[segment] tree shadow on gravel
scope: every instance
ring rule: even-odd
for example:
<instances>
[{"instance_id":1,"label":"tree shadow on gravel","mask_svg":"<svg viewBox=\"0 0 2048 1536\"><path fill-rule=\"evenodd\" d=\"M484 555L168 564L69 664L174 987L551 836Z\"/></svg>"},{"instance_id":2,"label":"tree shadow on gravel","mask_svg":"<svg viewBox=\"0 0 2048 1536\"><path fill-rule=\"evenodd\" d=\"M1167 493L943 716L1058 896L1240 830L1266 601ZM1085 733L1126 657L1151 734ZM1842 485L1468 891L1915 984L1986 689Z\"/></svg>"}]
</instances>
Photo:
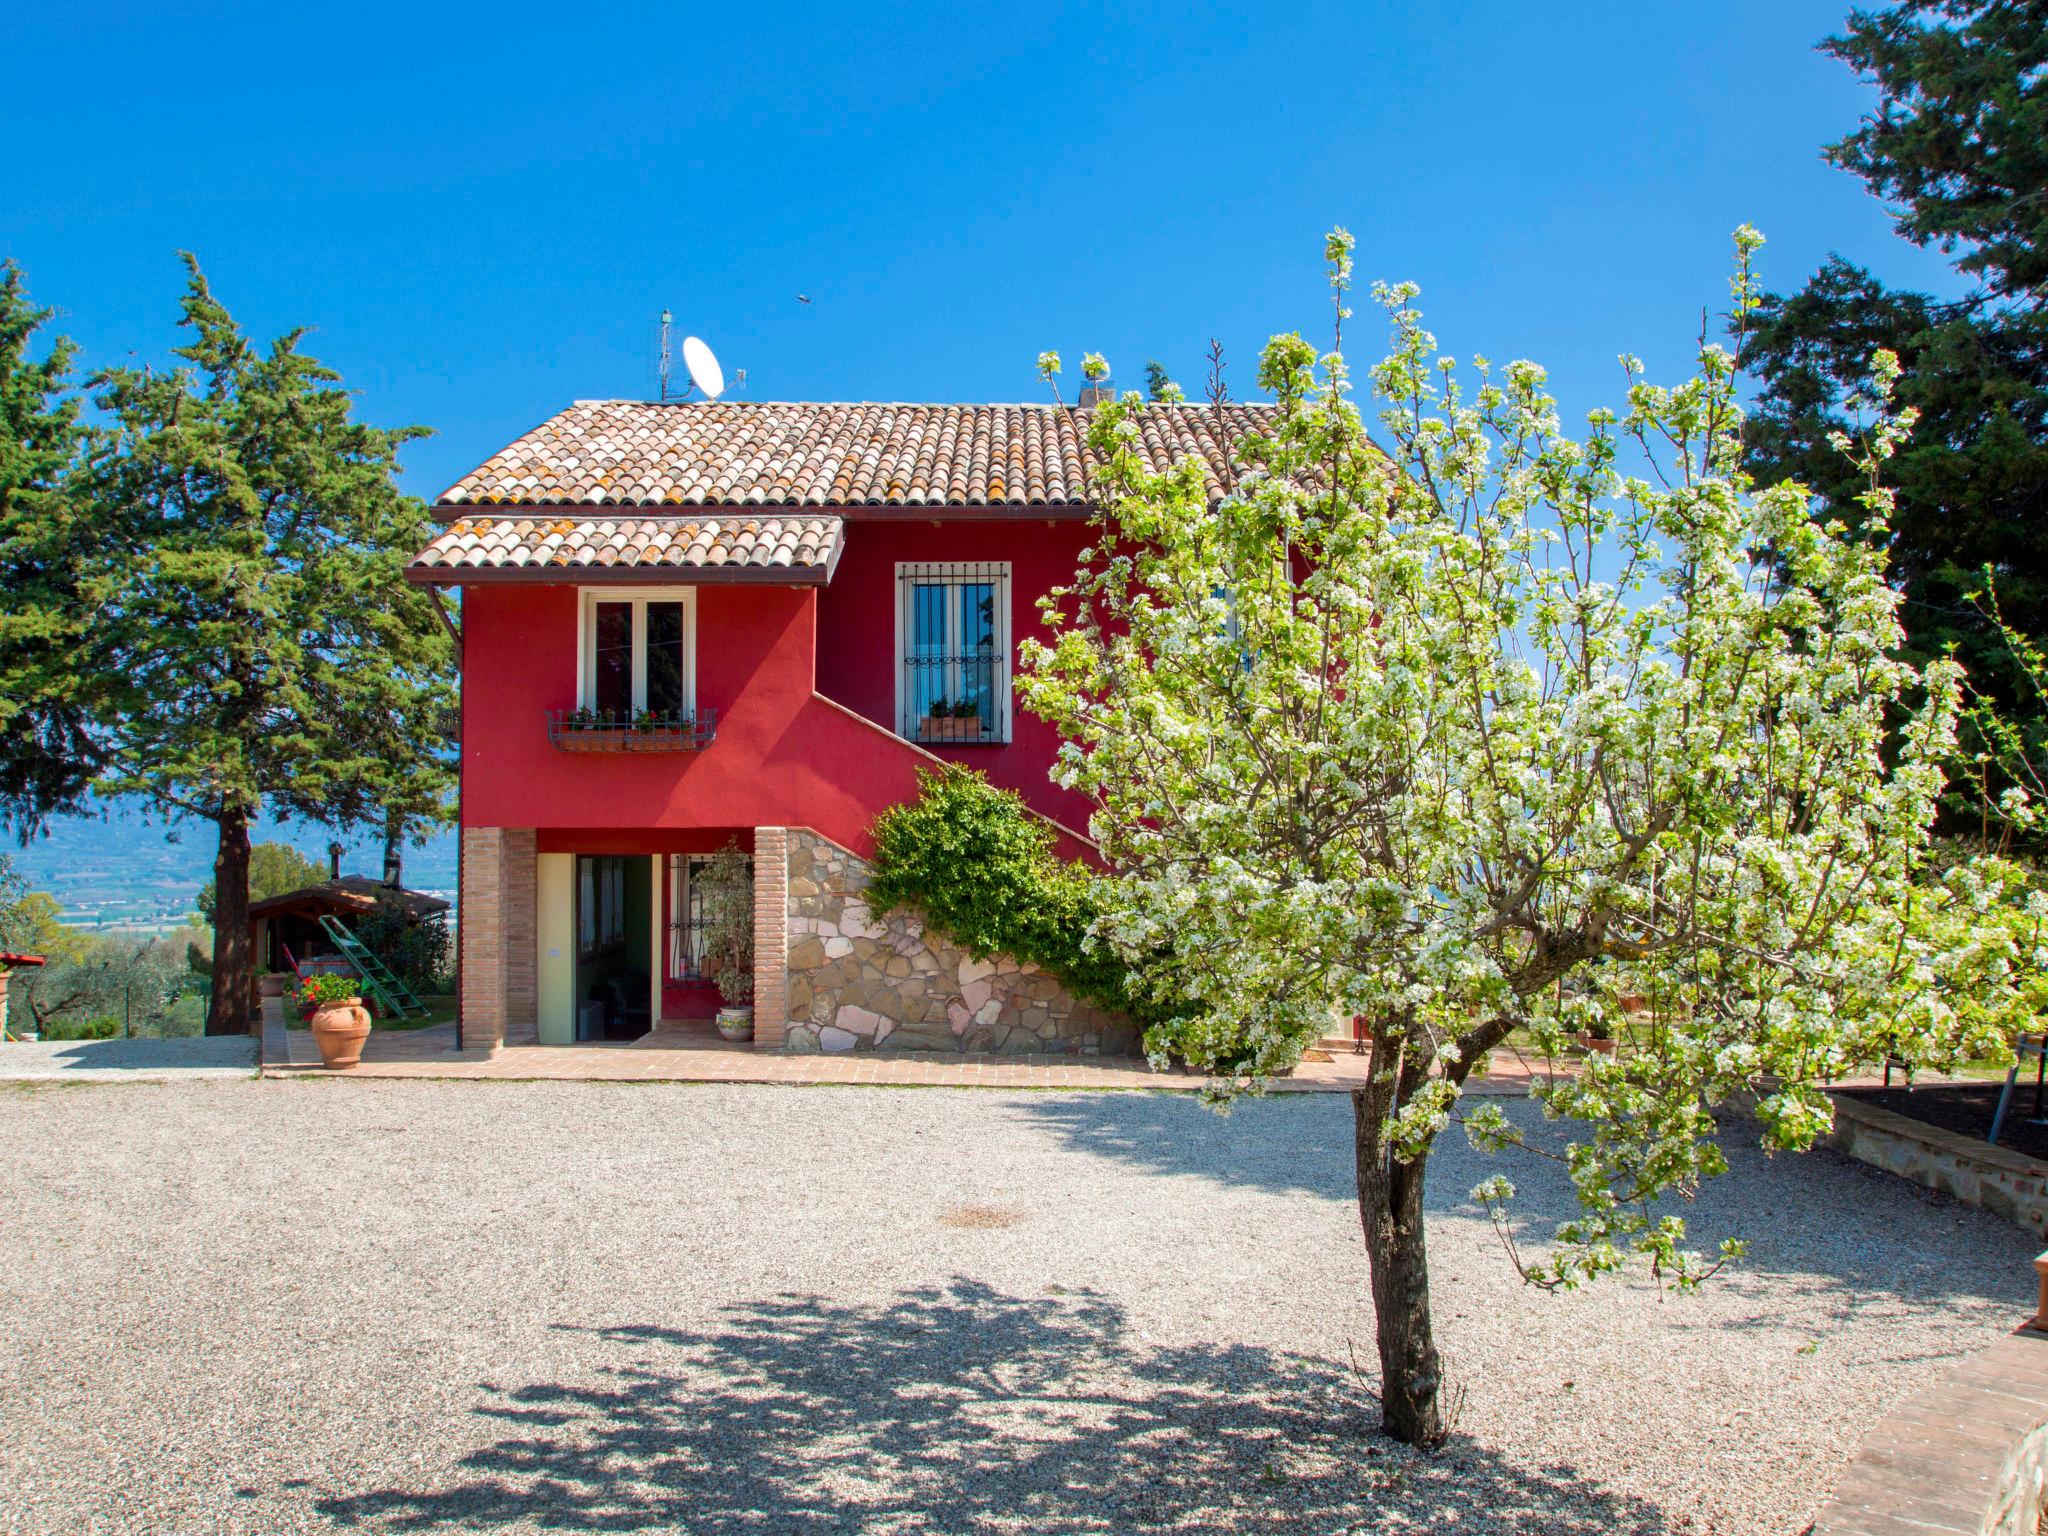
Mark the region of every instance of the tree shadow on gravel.
<instances>
[{"instance_id":1,"label":"tree shadow on gravel","mask_svg":"<svg viewBox=\"0 0 2048 1536\"><path fill-rule=\"evenodd\" d=\"M1027 1124L1053 1132L1075 1149L1158 1174L1202 1176L1227 1184L1279 1193L1308 1193L1348 1202L1356 1200L1351 1101L1347 1094L1283 1094L1245 1100L1223 1115L1184 1092L1119 1093L1032 1096L1014 1110Z\"/></svg>"},{"instance_id":2,"label":"tree shadow on gravel","mask_svg":"<svg viewBox=\"0 0 2048 1536\"><path fill-rule=\"evenodd\" d=\"M1764 1154L1753 1122L1729 1115L1719 1131L1731 1172L1705 1182L1695 1201L1672 1199L1663 1208L1687 1220L1690 1244L1709 1252L1727 1235L1747 1241L1748 1255L1728 1272L1728 1280L1767 1279L1781 1294L1760 1297L1755 1327L1776 1326L1784 1306L1799 1298L1827 1297L1844 1324L1877 1306L1927 1312L1970 1303L2010 1306L2031 1301L2033 1244L2013 1225L1822 1147L1805 1154ZM1355 1202L1350 1102L1342 1095L1291 1095L1245 1101L1222 1117L1185 1094L1117 1094L1046 1096L1016 1110L1030 1125L1051 1131L1071 1148L1153 1174L1201 1177L1234 1187ZM1559 1222L1579 1215L1568 1181L1556 1163L1520 1149L1482 1154L1455 1125L1443 1131L1431 1158L1428 1207L1432 1219L1486 1220L1466 1192L1495 1172L1510 1176L1520 1192L1510 1208L1517 1240L1531 1256L1547 1245ZM1570 1122L1546 1122L1529 1100L1498 1100L1535 1146L1555 1154L1584 1129Z\"/></svg>"},{"instance_id":3,"label":"tree shadow on gravel","mask_svg":"<svg viewBox=\"0 0 2048 1536\"><path fill-rule=\"evenodd\" d=\"M502 1425L502 1437L465 1457L447 1486L386 1488L318 1501L329 1520L384 1531L528 1529L550 1531L1069 1533L1166 1531L1196 1536L1420 1530L1553 1536L1647 1536L1670 1529L1653 1505L1599 1488L1565 1467L1517 1468L1464 1439L1427 1458L1375 1437L1376 1409L1349 1372L1317 1360L1248 1347L1160 1347L1131 1332L1120 1309L1090 1294L1026 1299L961 1279L871 1307L798 1296L732 1306L703 1330L645 1326L582 1330L615 1351L615 1359L580 1381L485 1387L478 1413Z\"/></svg>"}]
</instances>

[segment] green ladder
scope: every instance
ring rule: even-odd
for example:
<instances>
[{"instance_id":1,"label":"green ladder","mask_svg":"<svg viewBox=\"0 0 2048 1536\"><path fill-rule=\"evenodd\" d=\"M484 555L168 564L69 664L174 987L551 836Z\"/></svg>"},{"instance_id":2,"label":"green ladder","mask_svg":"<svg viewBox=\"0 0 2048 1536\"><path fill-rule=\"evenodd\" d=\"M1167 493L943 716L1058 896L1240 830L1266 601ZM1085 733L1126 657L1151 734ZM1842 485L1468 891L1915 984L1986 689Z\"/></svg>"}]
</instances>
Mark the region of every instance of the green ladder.
<instances>
[{"instance_id":1,"label":"green ladder","mask_svg":"<svg viewBox=\"0 0 2048 1536\"><path fill-rule=\"evenodd\" d=\"M321 926L343 956L355 967L364 987L387 1015L405 1018L416 1012L424 1018L429 1011L412 990L336 917L324 915L319 918Z\"/></svg>"}]
</instances>

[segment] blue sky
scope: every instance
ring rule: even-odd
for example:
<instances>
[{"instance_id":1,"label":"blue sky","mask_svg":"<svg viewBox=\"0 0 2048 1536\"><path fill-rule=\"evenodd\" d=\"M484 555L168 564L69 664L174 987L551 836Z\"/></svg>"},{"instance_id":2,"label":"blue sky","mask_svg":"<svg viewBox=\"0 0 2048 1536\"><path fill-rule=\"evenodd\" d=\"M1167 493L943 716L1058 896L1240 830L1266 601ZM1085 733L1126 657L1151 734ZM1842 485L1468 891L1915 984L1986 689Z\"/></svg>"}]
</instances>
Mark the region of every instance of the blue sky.
<instances>
[{"instance_id":1,"label":"blue sky","mask_svg":"<svg viewBox=\"0 0 2048 1536\"><path fill-rule=\"evenodd\" d=\"M665 305L749 380L739 399L1043 399L1030 365L1040 348L1105 351L1127 386L1154 355L1193 390L1208 337L1223 340L1242 394L1264 338L1281 329L1328 337L1320 235L1339 222L1359 236L1358 274L1419 281L1431 325L1454 351L1545 362L1572 415L1616 397L1616 353L1634 350L1666 377L1685 368L1702 307L1725 303L1729 231L1746 219L1766 231L1765 281L1790 288L1837 248L1899 281L1952 290L1944 265L1893 237L1883 209L1818 153L1869 107L1869 93L1814 46L1843 16L1833 3L1081 6L1022 6L226 6L31 5L15 18L0 118L14 152L0 209L0 242L97 367L174 345L179 248L197 251L224 301L260 336L304 324L372 421L437 429L405 454L407 488L427 496L573 398L652 395L657 315ZM64 828L30 860L43 879L95 835L91 822ZM1352 353L1373 355L1383 335L1362 302Z\"/></svg>"},{"instance_id":2,"label":"blue sky","mask_svg":"<svg viewBox=\"0 0 2048 1536\"><path fill-rule=\"evenodd\" d=\"M96 365L172 345L180 246L194 249L237 316L263 335L304 323L375 422L435 427L406 457L408 488L427 495L572 398L652 394L656 315L664 305L749 378L742 398L1037 399L1036 351L1102 349L1133 386L1151 355L1193 386L1207 337L1221 337L1247 391L1258 345L1276 329L1328 335L1318 237L1340 221L1359 235L1359 275L1416 279L1432 326L1455 351L1546 362L1571 412L1615 395L1615 353L1632 349L1666 372L1682 367L1703 306L1724 301L1728 231L1746 218L1767 233L1766 280L1791 286L1837 247L1897 279L1947 287L1942 264L1893 238L1881 207L1818 155L1869 103L1851 75L1813 49L1845 7L1783 1L1707 5L811 6L37 6L16 17L4 116L14 148L0 239ZM1354 355L1381 340L1362 308Z\"/></svg>"}]
</instances>

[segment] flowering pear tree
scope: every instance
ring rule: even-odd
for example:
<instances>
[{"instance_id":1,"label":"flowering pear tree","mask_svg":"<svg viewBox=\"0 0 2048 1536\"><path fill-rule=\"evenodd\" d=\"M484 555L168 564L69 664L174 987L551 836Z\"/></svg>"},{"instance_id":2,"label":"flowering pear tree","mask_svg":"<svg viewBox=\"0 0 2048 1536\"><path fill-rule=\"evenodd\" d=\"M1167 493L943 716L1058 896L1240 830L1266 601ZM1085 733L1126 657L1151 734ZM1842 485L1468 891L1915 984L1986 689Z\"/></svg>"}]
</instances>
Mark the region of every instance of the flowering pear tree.
<instances>
[{"instance_id":1,"label":"flowering pear tree","mask_svg":"<svg viewBox=\"0 0 2048 1536\"><path fill-rule=\"evenodd\" d=\"M1571 1286L1638 1258L1669 1283L1690 1288L1740 1248L1699 1256L1671 1204L1724 1168L1711 1106L1747 1093L1769 1147L1805 1148L1831 1120L1821 1082L1889 1053L1929 1067L2000 1049L2022 1006L2013 980L2040 925L1974 932L1970 917L2010 897L1991 864L1936 869L1930 833L1958 709L1956 668L1907 664L1880 549L1811 520L1799 486L1753 487L1740 471L1736 356L1703 340L1692 382L1658 388L1626 357L1627 405L1567 437L1537 365L1457 367L1422 326L1411 286L1377 288L1393 347L1371 376L1379 433L1369 437L1340 348L1353 242L1340 230L1328 242L1338 344L1324 356L1295 334L1270 341L1257 380L1278 402L1267 427L1237 440L1220 490L1193 458L1155 470L1140 451L1136 395L1098 410L1091 428L1101 531L1072 583L1045 600L1051 643L1026 642L1022 696L1068 737L1054 775L1093 799L1093 829L1111 869L1096 938L1160 978L1160 994L1197 997L1147 1039L1212 1071L1223 1099L1287 1070L1335 1020L1363 1020L1371 1080L1353 1094L1356 1168L1389 1434L1424 1445L1445 1434L1422 1213L1427 1157L1451 1119L1492 1149L1521 1138L1505 1115L1460 1105L1467 1074L1510 1034L1549 1054L1596 1021L1620 1039L1541 1091L1546 1111L1574 1122L1565 1160L1582 1209L1522 1271L1543 1286ZM1875 473L1911 424L1884 411L1896 365L1881 357L1859 442L1872 520L1889 505ZM1733 292L1737 329L1756 304L1744 229ZM1514 1190L1498 1177L1473 1192L1498 1217Z\"/></svg>"}]
</instances>

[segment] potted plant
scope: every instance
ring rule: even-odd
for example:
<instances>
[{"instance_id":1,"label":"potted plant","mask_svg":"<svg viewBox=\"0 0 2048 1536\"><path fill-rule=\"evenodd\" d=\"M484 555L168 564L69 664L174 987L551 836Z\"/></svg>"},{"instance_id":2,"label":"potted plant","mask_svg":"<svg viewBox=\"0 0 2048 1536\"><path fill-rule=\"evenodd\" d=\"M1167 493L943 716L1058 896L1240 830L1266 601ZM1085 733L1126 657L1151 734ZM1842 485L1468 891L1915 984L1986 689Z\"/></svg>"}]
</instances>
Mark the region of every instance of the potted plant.
<instances>
[{"instance_id":1,"label":"potted plant","mask_svg":"<svg viewBox=\"0 0 2048 1536\"><path fill-rule=\"evenodd\" d=\"M362 1003L356 979L332 974L319 974L305 980L300 988L301 1001L312 1008L311 1031L327 1069L344 1069L357 1064L372 1021Z\"/></svg>"},{"instance_id":2,"label":"potted plant","mask_svg":"<svg viewBox=\"0 0 2048 1536\"><path fill-rule=\"evenodd\" d=\"M920 723L919 740L926 742L950 742L973 741L980 739L982 731L978 701L963 700L953 704L942 698L933 702L926 716Z\"/></svg>"},{"instance_id":3,"label":"potted plant","mask_svg":"<svg viewBox=\"0 0 2048 1536\"><path fill-rule=\"evenodd\" d=\"M1586 1027L1579 1037L1580 1044L1590 1053L1612 1056L1616 1053L1617 1043L1612 1022L1596 1012L1588 1018Z\"/></svg>"},{"instance_id":4,"label":"potted plant","mask_svg":"<svg viewBox=\"0 0 2048 1536\"><path fill-rule=\"evenodd\" d=\"M753 884L750 861L734 841L729 841L694 878L703 897L705 959L726 1006L720 1009L716 1021L722 1037L740 1043L753 1039L752 1000L754 981Z\"/></svg>"}]
</instances>

